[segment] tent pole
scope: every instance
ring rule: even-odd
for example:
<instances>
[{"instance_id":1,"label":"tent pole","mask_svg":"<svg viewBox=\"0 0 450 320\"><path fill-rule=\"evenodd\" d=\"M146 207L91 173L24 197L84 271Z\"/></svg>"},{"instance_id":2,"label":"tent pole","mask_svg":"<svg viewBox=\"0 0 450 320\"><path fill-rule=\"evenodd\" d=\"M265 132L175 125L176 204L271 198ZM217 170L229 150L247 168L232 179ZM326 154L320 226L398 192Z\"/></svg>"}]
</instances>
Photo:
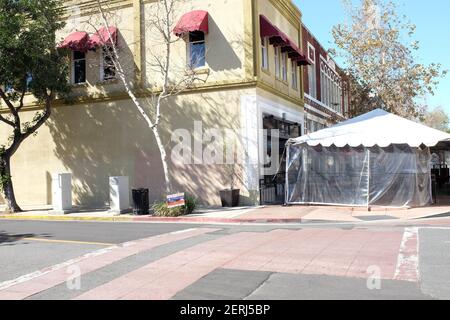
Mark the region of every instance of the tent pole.
<instances>
[{"instance_id":1,"label":"tent pole","mask_svg":"<svg viewBox=\"0 0 450 320\"><path fill-rule=\"evenodd\" d=\"M290 160L289 158L290 152L290 144L287 145L286 161L285 184L285 188L284 197L285 197L284 201L284 205L287 206L289 197L288 194L289 189L289 185L288 176L289 178L288 172L290 168L289 164Z\"/></svg>"},{"instance_id":2,"label":"tent pole","mask_svg":"<svg viewBox=\"0 0 450 320\"><path fill-rule=\"evenodd\" d=\"M368 176L367 181L367 210L370 211L370 165L371 163L370 158L371 154L370 149L366 149L368 150L368 165L367 172Z\"/></svg>"}]
</instances>

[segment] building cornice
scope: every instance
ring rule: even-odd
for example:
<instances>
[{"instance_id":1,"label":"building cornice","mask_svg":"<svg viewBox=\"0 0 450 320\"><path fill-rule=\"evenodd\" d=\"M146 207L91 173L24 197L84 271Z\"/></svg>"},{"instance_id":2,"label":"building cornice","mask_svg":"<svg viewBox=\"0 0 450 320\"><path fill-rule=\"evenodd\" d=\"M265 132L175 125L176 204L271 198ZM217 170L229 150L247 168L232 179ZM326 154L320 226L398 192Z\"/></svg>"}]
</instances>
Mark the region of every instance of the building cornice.
<instances>
[{"instance_id":1,"label":"building cornice","mask_svg":"<svg viewBox=\"0 0 450 320\"><path fill-rule=\"evenodd\" d=\"M257 81L257 87L266 91L274 95L292 103L296 105L300 108L304 108L304 100L301 98L295 98L284 93L276 89L265 82L263 81Z\"/></svg>"},{"instance_id":2,"label":"building cornice","mask_svg":"<svg viewBox=\"0 0 450 320\"><path fill-rule=\"evenodd\" d=\"M108 102L129 99L129 96L124 89L123 91L121 91L100 95L84 95L71 98L71 103L65 103L62 99L58 99L54 102L53 107L66 106L85 104ZM218 91L251 88L257 85L255 80L249 80L232 82L219 82L211 84L204 84L187 89L178 95L185 95L204 92ZM161 91L146 89L140 89L133 91L138 98L144 98L152 96L159 93ZM41 109L44 107L36 102L24 105L22 112ZM0 108L0 114L10 114L9 109L5 108Z\"/></svg>"},{"instance_id":3,"label":"building cornice","mask_svg":"<svg viewBox=\"0 0 450 320\"><path fill-rule=\"evenodd\" d=\"M275 89L264 82L251 79L248 79L243 81L229 82L222 82L206 85L203 84L186 90L178 95L186 95L205 92L235 90L253 88L259 88L296 105L300 108L304 108L304 99L294 98ZM70 103L66 103L62 100L58 99L54 102L53 107L57 107L79 105L117 101L129 99L128 94L124 91L95 96L91 95L80 96L72 98ZM134 92L138 98L145 98L154 95L158 91L152 91L149 89L139 89ZM34 102L24 106L22 112L37 110L44 108L36 102ZM5 108L0 109L0 114L9 114L9 109Z\"/></svg>"},{"instance_id":4,"label":"building cornice","mask_svg":"<svg viewBox=\"0 0 450 320\"><path fill-rule=\"evenodd\" d=\"M301 19L302 15L301 12L297 6L290 0L269 0L272 5L279 11L283 14L288 21L299 30L301 30Z\"/></svg>"},{"instance_id":5,"label":"building cornice","mask_svg":"<svg viewBox=\"0 0 450 320\"><path fill-rule=\"evenodd\" d=\"M86 1L66 1L64 4L64 13L62 18L65 19L76 16L81 16L79 17L87 16L98 13L98 5L96 0L88 0ZM134 0L104 0L99 2L100 3L105 11L115 10L119 9L132 7Z\"/></svg>"}]
</instances>

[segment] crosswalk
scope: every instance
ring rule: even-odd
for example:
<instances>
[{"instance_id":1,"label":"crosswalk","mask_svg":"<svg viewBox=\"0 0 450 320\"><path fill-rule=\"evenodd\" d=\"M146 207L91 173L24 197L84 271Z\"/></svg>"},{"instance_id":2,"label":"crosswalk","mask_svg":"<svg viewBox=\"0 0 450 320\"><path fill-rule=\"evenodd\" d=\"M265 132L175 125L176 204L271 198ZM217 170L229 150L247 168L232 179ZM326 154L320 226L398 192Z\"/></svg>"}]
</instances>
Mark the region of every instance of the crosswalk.
<instances>
[{"instance_id":1,"label":"crosswalk","mask_svg":"<svg viewBox=\"0 0 450 320\"><path fill-rule=\"evenodd\" d=\"M238 270L287 274L323 275L366 279L370 276L369 271L375 267L380 272L379 279L419 282L418 259L418 228L376 230L376 229L355 229L311 228L301 230L279 229L266 232L240 232L229 234L224 234L169 254L149 263L125 271L113 279L77 293L72 297L79 300L100 299L149 299L154 300L171 298L199 280L218 269ZM212 234L222 229L205 227L188 229L150 237L100 249L62 263L4 282L0 284L0 299L26 299L65 283L73 277L67 269L75 265L81 278L101 269L150 252L161 246L169 245L206 234Z\"/></svg>"}]
</instances>

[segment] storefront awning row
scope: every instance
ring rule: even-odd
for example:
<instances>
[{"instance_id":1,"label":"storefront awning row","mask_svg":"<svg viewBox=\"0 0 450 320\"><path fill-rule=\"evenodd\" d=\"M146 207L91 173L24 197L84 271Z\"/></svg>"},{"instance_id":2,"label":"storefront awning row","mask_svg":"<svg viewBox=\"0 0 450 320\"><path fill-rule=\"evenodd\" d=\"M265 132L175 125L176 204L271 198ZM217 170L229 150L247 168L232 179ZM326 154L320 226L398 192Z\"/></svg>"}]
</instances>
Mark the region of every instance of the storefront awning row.
<instances>
[{"instance_id":1,"label":"storefront awning row","mask_svg":"<svg viewBox=\"0 0 450 320\"><path fill-rule=\"evenodd\" d=\"M299 66L306 65L310 64L305 57L302 52L298 47L293 40L292 40L283 32L279 28L272 24L268 18L263 15L260 15L260 36L263 38L269 38L269 43L276 47L281 47L282 52L287 52L290 59L297 62Z\"/></svg>"},{"instance_id":2,"label":"storefront awning row","mask_svg":"<svg viewBox=\"0 0 450 320\"><path fill-rule=\"evenodd\" d=\"M209 29L208 12L201 10L194 10L183 15L175 27L173 32L176 36L180 37L187 33L191 32L200 31L206 34L208 33Z\"/></svg>"},{"instance_id":3,"label":"storefront awning row","mask_svg":"<svg viewBox=\"0 0 450 320\"><path fill-rule=\"evenodd\" d=\"M95 33L91 36L85 31L77 31L72 33L67 36L64 41L57 47L63 49L69 49L75 51L80 51L85 52L89 50L93 50L98 47L105 46L110 46L117 43L118 28L111 26L108 29L104 27L101 28Z\"/></svg>"}]
</instances>

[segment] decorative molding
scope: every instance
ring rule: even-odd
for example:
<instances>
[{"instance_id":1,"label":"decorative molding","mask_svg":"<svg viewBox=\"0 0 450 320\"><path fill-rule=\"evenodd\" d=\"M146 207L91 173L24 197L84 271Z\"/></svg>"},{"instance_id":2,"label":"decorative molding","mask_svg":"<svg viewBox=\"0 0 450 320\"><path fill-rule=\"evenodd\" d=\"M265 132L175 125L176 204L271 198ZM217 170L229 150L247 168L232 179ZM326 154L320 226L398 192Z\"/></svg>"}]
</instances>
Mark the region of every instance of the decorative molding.
<instances>
[{"instance_id":1,"label":"decorative molding","mask_svg":"<svg viewBox=\"0 0 450 320\"><path fill-rule=\"evenodd\" d=\"M135 79L136 83L139 87L143 87L144 81L143 71L145 70L144 66L143 55L143 41L145 44L145 40L142 37L143 18L142 5L141 0L133 0L133 48L133 54L135 74Z\"/></svg>"},{"instance_id":2,"label":"decorative molding","mask_svg":"<svg viewBox=\"0 0 450 320\"><path fill-rule=\"evenodd\" d=\"M53 107L66 106L95 103L108 102L129 99L129 95L123 90L103 95L95 96L86 96L88 95L72 97L72 103L64 103L62 100L58 99L54 102ZM248 81L232 82L218 82L213 84L203 85L203 84L197 87L192 87L179 94L184 95L193 94L201 92L220 91L238 89L256 88L258 82L251 80ZM138 98L146 98L160 91L151 91L148 89L140 89L134 91ZM22 111L39 110L44 107L36 102L34 102L24 106ZM4 109L0 108L0 114L9 114L9 109L5 108Z\"/></svg>"},{"instance_id":3,"label":"decorative molding","mask_svg":"<svg viewBox=\"0 0 450 320\"><path fill-rule=\"evenodd\" d=\"M307 114L311 111L322 116L327 118L331 117L330 115L315 108L306 102L305 103L305 110Z\"/></svg>"},{"instance_id":4,"label":"decorative molding","mask_svg":"<svg viewBox=\"0 0 450 320\"><path fill-rule=\"evenodd\" d=\"M332 114L343 118L344 118L344 115L343 115L335 110L334 110L322 102L305 93L305 108L307 108L306 105L308 104L310 105L309 101L310 101L320 107L324 108L327 113L328 111L330 116Z\"/></svg>"},{"instance_id":5,"label":"decorative molding","mask_svg":"<svg viewBox=\"0 0 450 320\"><path fill-rule=\"evenodd\" d=\"M234 90L253 88L259 88L296 105L301 112L304 107L304 101L305 100L291 97L275 89L267 84L260 81L255 81L250 79L246 81L236 82L226 82L203 85L191 88L181 93L180 95L186 95L204 92ZM74 97L71 103L64 103L64 101L58 99L54 102L53 107L57 107L77 105L97 103L119 101L129 99L128 95L124 90L122 91L108 94L101 96L82 96ZM144 98L156 94L148 89L142 89L134 91L138 98ZM24 106L22 112L37 110L40 110L44 107L36 102L34 102ZM9 109L4 108L0 108L0 114L9 114Z\"/></svg>"},{"instance_id":6,"label":"decorative molding","mask_svg":"<svg viewBox=\"0 0 450 320\"><path fill-rule=\"evenodd\" d=\"M288 21L299 30L301 30L300 29L302 14L298 7L297 6L293 4L291 0L269 0L272 5L283 14Z\"/></svg>"},{"instance_id":7,"label":"decorative molding","mask_svg":"<svg viewBox=\"0 0 450 320\"><path fill-rule=\"evenodd\" d=\"M244 18L243 22L244 38L243 40L245 60L244 61L244 67L245 73L247 78L251 78L256 76L257 61L255 48L258 44L256 37L255 38L256 30L255 21L260 21L255 18L255 6L256 8L255 0L243 0L243 10Z\"/></svg>"},{"instance_id":8,"label":"decorative molding","mask_svg":"<svg viewBox=\"0 0 450 320\"><path fill-rule=\"evenodd\" d=\"M64 2L64 13L62 18L66 19L71 16L72 8L76 7L80 9L80 17L85 16L91 15L99 12L97 8L98 5L96 0L88 0L86 1L68 1ZM103 5L105 5L105 11L122 9L123 8L128 8L133 6L133 0L106 0L99 2Z\"/></svg>"},{"instance_id":9,"label":"decorative molding","mask_svg":"<svg viewBox=\"0 0 450 320\"><path fill-rule=\"evenodd\" d=\"M298 98L292 97L278 90L277 90L265 82L263 81L257 81L257 87L266 91L273 94L274 95L284 99L296 105L300 108L304 108L304 101L302 98Z\"/></svg>"}]
</instances>

